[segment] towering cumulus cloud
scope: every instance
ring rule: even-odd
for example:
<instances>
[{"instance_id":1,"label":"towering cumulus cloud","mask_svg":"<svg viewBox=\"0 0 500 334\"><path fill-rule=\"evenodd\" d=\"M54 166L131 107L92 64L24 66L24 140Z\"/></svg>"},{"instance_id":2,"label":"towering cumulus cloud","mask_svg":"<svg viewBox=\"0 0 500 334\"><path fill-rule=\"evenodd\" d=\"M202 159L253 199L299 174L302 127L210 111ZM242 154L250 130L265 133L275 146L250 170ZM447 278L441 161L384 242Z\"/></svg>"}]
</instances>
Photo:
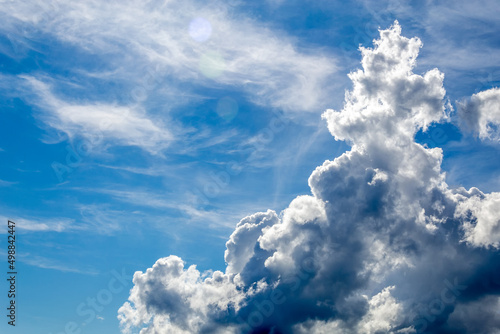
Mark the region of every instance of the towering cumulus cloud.
<instances>
[{"instance_id":1,"label":"towering cumulus cloud","mask_svg":"<svg viewBox=\"0 0 500 334\"><path fill-rule=\"evenodd\" d=\"M354 89L346 94L342 111L327 110L323 116L333 137L350 143L351 150L317 168L308 179L312 195L297 197L279 217L274 211L254 214L241 220L227 243L225 272L201 273L193 265L186 269L183 261L174 255L161 259L144 273L136 272L129 300L119 309L119 317L125 333L140 329L140 333L417 333L500 333L500 193L483 194L479 189L450 189L441 170L442 152L441 148L428 148L414 142L416 131L425 130L431 123L448 120L444 103L443 75L436 68L422 75L412 73L421 44L418 38L409 39L401 36L401 29L397 21L391 28L382 31L373 48L362 48L362 69L350 74ZM479 95L470 109L489 105L490 96Z\"/></svg>"}]
</instances>

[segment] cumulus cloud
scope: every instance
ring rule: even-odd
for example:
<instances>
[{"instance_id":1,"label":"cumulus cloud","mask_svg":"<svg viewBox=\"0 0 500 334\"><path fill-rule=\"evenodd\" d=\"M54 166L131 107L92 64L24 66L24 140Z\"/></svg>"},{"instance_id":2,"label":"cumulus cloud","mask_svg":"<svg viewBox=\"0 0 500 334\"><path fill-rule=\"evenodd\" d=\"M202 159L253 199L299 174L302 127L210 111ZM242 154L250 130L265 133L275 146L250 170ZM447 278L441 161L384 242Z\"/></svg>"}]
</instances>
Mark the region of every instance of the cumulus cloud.
<instances>
[{"instance_id":1,"label":"cumulus cloud","mask_svg":"<svg viewBox=\"0 0 500 334\"><path fill-rule=\"evenodd\" d=\"M500 218L498 212L498 208L500 208L500 193L484 194L477 190L475 190L475 195L460 203L457 208L456 214L460 217L465 217L469 216L473 218L466 220L463 227L465 231L465 240L470 243L480 246L491 246L496 248L500 248Z\"/></svg>"},{"instance_id":2,"label":"cumulus cloud","mask_svg":"<svg viewBox=\"0 0 500 334\"><path fill-rule=\"evenodd\" d=\"M312 195L299 196L279 215L272 211L252 215L241 220L227 243L225 272L199 273L194 266L185 269L182 260L173 256L161 259L144 273L136 272L129 300L118 311L124 333L139 327L141 333L426 333L498 332L500 328L493 311L483 312L479 323L474 307L483 301L494 307L500 294L499 212L493 208L498 207L499 193L485 194L476 189L449 188L441 168L443 153L440 148L428 148L414 141L415 134L433 123L448 120L444 103L443 74L436 68L421 75L413 73L421 43L418 38L409 39L401 35L401 28L397 22L391 28L382 31L373 48L362 48L362 69L350 73L354 88L347 93L342 111L326 110L324 117L333 136L350 144L352 149L331 161L327 160L312 173L309 180Z\"/></svg>"},{"instance_id":3,"label":"cumulus cloud","mask_svg":"<svg viewBox=\"0 0 500 334\"><path fill-rule=\"evenodd\" d=\"M391 292L395 286L385 288L379 293L374 296L369 300L364 296L368 301L368 310L356 325L355 330L356 333L386 333L390 332L394 326L400 324L404 317L402 313L403 307L392 297ZM295 326L293 331L300 334L316 333L320 334L343 333L344 329L340 320L332 321L308 321ZM406 330L411 332L411 328Z\"/></svg>"},{"instance_id":4,"label":"cumulus cloud","mask_svg":"<svg viewBox=\"0 0 500 334\"><path fill-rule=\"evenodd\" d=\"M426 40L426 54L419 61L420 65L427 66L437 66L442 70L446 70L447 78L458 82L447 82L455 87L464 81L464 72L471 71L471 75L476 78L471 81L479 79L483 70L493 71L498 65L497 61L500 51L495 41L496 32L500 25L497 18L500 14L500 8L496 0L485 0L481 2L481 6L466 0L449 0L420 2L385 0L378 1L360 0L372 18L372 26L383 24L394 16L410 23L413 29L417 28ZM453 53L453 57L448 56Z\"/></svg>"},{"instance_id":5,"label":"cumulus cloud","mask_svg":"<svg viewBox=\"0 0 500 334\"><path fill-rule=\"evenodd\" d=\"M470 100L464 101L458 103L458 114L461 126L463 130L473 133L482 139L488 139L493 141L500 142L500 88L493 88L473 95Z\"/></svg>"},{"instance_id":6,"label":"cumulus cloud","mask_svg":"<svg viewBox=\"0 0 500 334\"><path fill-rule=\"evenodd\" d=\"M241 289L241 283L235 275L227 275L217 270L208 277L203 277L194 265L184 270L184 263L179 257L171 256L157 261L154 266L143 273L135 273L133 278L135 286L131 293L130 300L136 307L132 308L130 304L126 304L120 309L122 322L126 323L125 331L132 325L138 326L151 320L155 325L143 333L192 333L205 331L209 328L219 327L213 318L218 318L220 313L233 312L237 311L241 301L246 295ZM155 313L159 314L151 319ZM250 290L246 293L251 295Z\"/></svg>"}]
</instances>

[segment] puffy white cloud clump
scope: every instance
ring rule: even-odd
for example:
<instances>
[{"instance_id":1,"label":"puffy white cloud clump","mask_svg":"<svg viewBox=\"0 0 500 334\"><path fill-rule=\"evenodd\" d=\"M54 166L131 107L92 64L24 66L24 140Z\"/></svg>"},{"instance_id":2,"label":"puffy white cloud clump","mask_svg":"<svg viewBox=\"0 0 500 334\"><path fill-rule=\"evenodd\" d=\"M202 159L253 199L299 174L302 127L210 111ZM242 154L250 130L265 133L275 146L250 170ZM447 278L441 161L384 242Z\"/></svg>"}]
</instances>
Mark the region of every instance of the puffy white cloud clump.
<instances>
[{"instance_id":1,"label":"puffy white cloud clump","mask_svg":"<svg viewBox=\"0 0 500 334\"><path fill-rule=\"evenodd\" d=\"M144 273L136 272L129 300L118 312L125 333L140 327L140 333L441 333L491 333L500 331L497 314L500 291L500 213L500 193L484 194L477 189L449 189L441 168L443 154L441 148L428 148L415 142L415 133L447 118L444 102L443 74L434 69L422 75L413 73L421 43L418 38L409 39L401 36L401 29L397 21L390 29L382 30L374 48L362 48L362 69L350 74L354 89L347 93L342 111L327 110L324 115L330 131L337 140L346 140L353 148L331 161L326 161L313 172L309 179L312 195L297 197L279 217L275 212L258 213L243 219L237 226L226 245L226 272L200 274L193 265L186 270L180 258L173 256L162 259ZM477 321L476 305L481 305L481 321Z\"/></svg>"},{"instance_id":2,"label":"puffy white cloud clump","mask_svg":"<svg viewBox=\"0 0 500 334\"><path fill-rule=\"evenodd\" d=\"M470 100L460 102L458 110L462 128L477 135L482 139L488 139L494 141L500 141L500 88L493 88L473 95Z\"/></svg>"},{"instance_id":3,"label":"puffy white cloud clump","mask_svg":"<svg viewBox=\"0 0 500 334\"><path fill-rule=\"evenodd\" d=\"M467 199L467 200L460 202L456 212L458 216L472 215L472 219L465 221L463 226L465 231L465 240L473 245L488 246L500 248L500 220L499 216L500 200L500 193L483 194L476 190L476 195Z\"/></svg>"}]
</instances>

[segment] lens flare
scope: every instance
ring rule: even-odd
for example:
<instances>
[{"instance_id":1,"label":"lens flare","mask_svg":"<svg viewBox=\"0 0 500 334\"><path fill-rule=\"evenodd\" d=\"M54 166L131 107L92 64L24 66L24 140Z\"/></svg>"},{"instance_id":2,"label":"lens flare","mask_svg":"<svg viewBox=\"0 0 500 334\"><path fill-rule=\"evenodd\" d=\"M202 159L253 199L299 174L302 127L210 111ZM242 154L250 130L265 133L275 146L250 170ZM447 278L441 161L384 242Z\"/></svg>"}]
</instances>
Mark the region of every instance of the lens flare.
<instances>
[{"instance_id":1,"label":"lens flare","mask_svg":"<svg viewBox=\"0 0 500 334\"><path fill-rule=\"evenodd\" d=\"M203 18L199 17L197 17L190 22L189 27L189 34L194 40L199 42L203 42L207 41L210 37L212 32L212 27L209 21Z\"/></svg>"},{"instance_id":2,"label":"lens flare","mask_svg":"<svg viewBox=\"0 0 500 334\"><path fill-rule=\"evenodd\" d=\"M218 78L223 72L225 68L225 62L221 55L217 52L209 52L201 56L199 63L199 69L202 74L208 78L213 79Z\"/></svg>"},{"instance_id":3,"label":"lens flare","mask_svg":"<svg viewBox=\"0 0 500 334\"><path fill-rule=\"evenodd\" d=\"M223 97L218 101L216 109L217 114L222 118L227 121L230 121L235 118L238 112L239 107L237 101L234 99L230 97Z\"/></svg>"}]
</instances>

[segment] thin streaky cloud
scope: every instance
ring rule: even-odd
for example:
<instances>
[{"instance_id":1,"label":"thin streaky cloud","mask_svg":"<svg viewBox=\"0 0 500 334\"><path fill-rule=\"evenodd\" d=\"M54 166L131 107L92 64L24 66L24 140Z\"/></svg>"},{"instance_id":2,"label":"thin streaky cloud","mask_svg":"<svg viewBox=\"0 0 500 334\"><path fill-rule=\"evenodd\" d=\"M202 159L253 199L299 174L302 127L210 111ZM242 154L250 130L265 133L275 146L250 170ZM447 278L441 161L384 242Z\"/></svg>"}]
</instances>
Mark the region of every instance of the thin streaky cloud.
<instances>
[{"instance_id":1,"label":"thin streaky cloud","mask_svg":"<svg viewBox=\"0 0 500 334\"><path fill-rule=\"evenodd\" d=\"M330 55L304 53L295 48L293 38L270 30L262 23L241 17L221 3L202 4L195 1L167 2L155 7L141 1L133 1L125 3L79 2L62 1L51 7L34 1L20 3L14 2L5 3L1 10L5 19L4 31L15 31L21 26L32 26L61 41L96 54L106 54L111 58L108 71L112 77L117 69L125 71L124 76L127 80L138 83L144 79L144 69L150 69L152 78L160 82L159 77L166 75L170 78L175 78L174 82L186 82L203 87L216 84L240 86L255 103L269 105L291 111L318 111L330 92L324 89L317 89L336 72L335 59ZM189 23L198 16L210 22L213 30L209 39L204 42L195 41L188 33Z\"/></svg>"},{"instance_id":2,"label":"thin streaky cloud","mask_svg":"<svg viewBox=\"0 0 500 334\"><path fill-rule=\"evenodd\" d=\"M80 104L73 102L61 100L53 94L49 85L33 77L27 76L21 76L33 89L38 97L35 103L43 110L41 118L44 122L52 127L65 133L71 138L78 137L87 139L92 147L102 142L111 141L119 145L137 146L153 154L157 153L167 146L172 137L171 133L166 129L158 125L158 121L153 121L133 107L121 106L114 104L93 103L87 104Z\"/></svg>"},{"instance_id":3,"label":"thin streaky cloud","mask_svg":"<svg viewBox=\"0 0 500 334\"><path fill-rule=\"evenodd\" d=\"M19 182L14 182L2 180L0 178L0 187L7 187L18 183Z\"/></svg>"},{"instance_id":4,"label":"thin streaky cloud","mask_svg":"<svg viewBox=\"0 0 500 334\"><path fill-rule=\"evenodd\" d=\"M28 265L46 269L54 270L64 272L81 274L94 276L98 274L98 272L92 269L86 270L69 266L64 264L59 263L58 261L37 255L33 255L28 253L24 254L20 257L20 261Z\"/></svg>"},{"instance_id":5,"label":"thin streaky cloud","mask_svg":"<svg viewBox=\"0 0 500 334\"><path fill-rule=\"evenodd\" d=\"M42 220L38 219L30 219L22 218L15 216L10 217L0 216L1 221L13 220L16 224L16 228L22 230L32 232L64 232L74 230L79 230L82 228L75 225L73 220L65 218L54 218ZM0 231L0 232L1 233L7 233L7 230Z\"/></svg>"}]
</instances>

